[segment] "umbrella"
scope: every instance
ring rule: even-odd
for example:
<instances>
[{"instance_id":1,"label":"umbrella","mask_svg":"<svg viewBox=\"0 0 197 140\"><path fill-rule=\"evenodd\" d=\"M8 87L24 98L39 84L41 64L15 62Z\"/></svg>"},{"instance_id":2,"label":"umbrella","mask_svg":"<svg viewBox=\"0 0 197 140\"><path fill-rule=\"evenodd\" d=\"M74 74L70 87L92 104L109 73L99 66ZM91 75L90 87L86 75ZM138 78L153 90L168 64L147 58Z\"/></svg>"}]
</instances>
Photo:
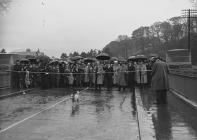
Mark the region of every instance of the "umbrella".
<instances>
[{"instance_id":1,"label":"umbrella","mask_svg":"<svg viewBox=\"0 0 197 140\"><path fill-rule=\"evenodd\" d=\"M118 61L118 58L116 57L111 57L111 59L109 60L114 61Z\"/></svg>"},{"instance_id":2,"label":"umbrella","mask_svg":"<svg viewBox=\"0 0 197 140\"><path fill-rule=\"evenodd\" d=\"M37 61L37 59L35 58L29 58L28 60L32 63L36 63Z\"/></svg>"},{"instance_id":3,"label":"umbrella","mask_svg":"<svg viewBox=\"0 0 197 140\"><path fill-rule=\"evenodd\" d=\"M137 55L136 58L139 59L146 59L148 58L144 55Z\"/></svg>"},{"instance_id":4,"label":"umbrella","mask_svg":"<svg viewBox=\"0 0 197 140\"><path fill-rule=\"evenodd\" d=\"M84 63L90 63L95 62L95 59L91 58L84 58Z\"/></svg>"},{"instance_id":5,"label":"umbrella","mask_svg":"<svg viewBox=\"0 0 197 140\"><path fill-rule=\"evenodd\" d=\"M43 55L35 57L37 58L37 62L41 63L43 65L47 64L52 60L48 57L49 56Z\"/></svg>"},{"instance_id":6,"label":"umbrella","mask_svg":"<svg viewBox=\"0 0 197 140\"><path fill-rule=\"evenodd\" d=\"M84 58L80 56L73 56L75 57L72 57L69 59L73 61L77 61Z\"/></svg>"},{"instance_id":7,"label":"umbrella","mask_svg":"<svg viewBox=\"0 0 197 140\"><path fill-rule=\"evenodd\" d=\"M120 59L119 57L119 62L125 63L126 62L127 62L122 56Z\"/></svg>"},{"instance_id":8,"label":"umbrella","mask_svg":"<svg viewBox=\"0 0 197 140\"><path fill-rule=\"evenodd\" d=\"M136 57L136 61L143 61L147 60L147 57L144 55L137 55Z\"/></svg>"},{"instance_id":9,"label":"umbrella","mask_svg":"<svg viewBox=\"0 0 197 140\"><path fill-rule=\"evenodd\" d=\"M60 59L59 64L66 64L68 62L61 60Z\"/></svg>"},{"instance_id":10,"label":"umbrella","mask_svg":"<svg viewBox=\"0 0 197 140\"><path fill-rule=\"evenodd\" d=\"M27 59L22 59L21 58L20 63L29 63L31 61Z\"/></svg>"},{"instance_id":11,"label":"umbrella","mask_svg":"<svg viewBox=\"0 0 197 140\"><path fill-rule=\"evenodd\" d=\"M136 56L130 56L128 59L128 61L135 61L136 60Z\"/></svg>"},{"instance_id":12,"label":"umbrella","mask_svg":"<svg viewBox=\"0 0 197 140\"><path fill-rule=\"evenodd\" d=\"M75 62L71 60L72 59L67 59L67 64L73 64Z\"/></svg>"},{"instance_id":13,"label":"umbrella","mask_svg":"<svg viewBox=\"0 0 197 140\"><path fill-rule=\"evenodd\" d=\"M48 63L52 65L56 65L60 62L57 60L53 60Z\"/></svg>"},{"instance_id":14,"label":"umbrella","mask_svg":"<svg viewBox=\"0 0 197 140\"><path fill-rule=\"evenodd\" d=\"M110 58L110 56L106 53L101 53L95 57L97 58L95 59L102 60L109 60Z\"/></svg>"}]
</instances>

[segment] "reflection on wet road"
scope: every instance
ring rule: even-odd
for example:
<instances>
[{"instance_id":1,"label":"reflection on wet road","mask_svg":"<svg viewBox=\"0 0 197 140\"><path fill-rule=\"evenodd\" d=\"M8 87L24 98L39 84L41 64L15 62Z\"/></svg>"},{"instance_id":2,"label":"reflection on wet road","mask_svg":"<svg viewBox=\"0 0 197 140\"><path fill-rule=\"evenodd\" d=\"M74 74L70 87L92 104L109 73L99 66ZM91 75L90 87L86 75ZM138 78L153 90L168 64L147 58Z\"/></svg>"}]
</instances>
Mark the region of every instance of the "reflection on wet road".
<instances>
[{"instance_id":1,"label":"reflection on wet road","mask_svg":"<svg viewBox=\"0 0 197 140\"><path fill-rule=\"evenodd\" d=\"M152 93L150 89L143 89L145 90L141 90L141 94L144 107L146 108L147 112L151 114L151 118L153 122L156 134L156 138L159 140L172 140L170 139L177 140L186 140L197 139L197 118L196 120L197 114L197 110L196 110L188 105L171 93L169 91L168 96L168 104L166 105L158 105L154 104L155 99L155 95Z\"/></svg>"},{"instance_id":2,"label":"reflection on wet road","mask_svg":"<svg viewBox=\"0 0 197 140\"><path fill-rule=\"evenodd\" d=\"M137 121L135 110L136 110L133 100L131 92L122 92L114 91L110 92L104 91L100 92L88 91L84 91L80 96L80 100L79 104L73 105L71 101L63 102L51 109L43 112L40 114L0 134L0 139L3 140L13 139L17 140L26 139L24 140L33 139L45 139L55 139L62 140L60 139L77 140L98 140L126 140L130 139L134 140L138 139L138 132ZM35 104L36 100L25 107L30 107L30 111L26 108L23 109L30 113L36 112L37 108L35 107L39 104ZM27 116L23 112L22 114L11 118L16 118L15 120L20 120L21 116ZM6 127L7 123L4 122L1 115L1 127ZM52 95L48 95L45 99L46 101L50 96L53 100ZM45 101L46 106L52 102ZM55 99L58 100L64 96L59 96ZM39 106L40 108L45 105L40 103ZM20 104L19 99L15 103ZM7 103L4 100L4 105ZM34 96L32 95L25 95L28 96ZM20 105L24 107L24 104ZM23 97L22 101L25 100ZM3 110L0 111L3 113Z\"/></svg>"},{"instance_id":3,"label":"reflection on wet road","mask_svg":"<svg viewBox=\"0 0 197 140\"><path fill-rule=\"evenodd\" d=\"M31 139L36 140L55 140L53 139L62 140L114 140L139 140L139 132L137 120L136 109L137 107L134 94L128 92L110 91L112 92L106 91L96 92L92 90L83 91L80 95L80 100L78 104L73 104L70 99L62 102L62 99L70 97L64 89L53 89L45 91L35 90L25 95L15 96L0 100L0 125L1 129L0 131L15 123L24 119L38 112L44 108L53 107L40 113L29 119L1 133L0 134L0 140L20 140L24 139L27 140ZM143 104L149 119L153 122L154 129L157 140L186 140L197 139L197 111L171 93L168 93L168 105L158 105L154 104L155 96L150 89L146 88L142 90L139 90ZM55 106L52 105L59 102L61 102Z\"/></svg>"}]
</instances>

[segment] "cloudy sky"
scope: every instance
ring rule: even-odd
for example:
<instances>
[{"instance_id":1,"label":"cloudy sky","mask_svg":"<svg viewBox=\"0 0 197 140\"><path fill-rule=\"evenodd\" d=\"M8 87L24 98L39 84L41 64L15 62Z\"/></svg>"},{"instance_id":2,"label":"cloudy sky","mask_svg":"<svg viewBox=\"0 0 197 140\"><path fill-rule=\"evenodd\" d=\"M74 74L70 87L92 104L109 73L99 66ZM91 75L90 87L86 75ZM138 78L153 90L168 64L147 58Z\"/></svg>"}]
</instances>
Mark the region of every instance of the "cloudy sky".
<instances>
[{"instance_id":1,"label":"cloudy sky","mask_svg":"<svg viewBox=\"0 0 197 140\"><path fill-rule=\"evenodd\" d=\"M157 21L163 21L172 17L181 15L181 10L183 9L192 8L191 1L193 0L12 0L7 11L0 11L0 48L5 48L8 52L12 51L23 50L27 48L34 50L38 48L46 54L52 56L60 57L61 53L64 52L69 53L75 51L81 52L82 51L87 51L91 49L101 49L111 41L116 39L118 35L126 35L131 36L132 31L141 26L149 26Z\"/></svg>"}]
</instances>

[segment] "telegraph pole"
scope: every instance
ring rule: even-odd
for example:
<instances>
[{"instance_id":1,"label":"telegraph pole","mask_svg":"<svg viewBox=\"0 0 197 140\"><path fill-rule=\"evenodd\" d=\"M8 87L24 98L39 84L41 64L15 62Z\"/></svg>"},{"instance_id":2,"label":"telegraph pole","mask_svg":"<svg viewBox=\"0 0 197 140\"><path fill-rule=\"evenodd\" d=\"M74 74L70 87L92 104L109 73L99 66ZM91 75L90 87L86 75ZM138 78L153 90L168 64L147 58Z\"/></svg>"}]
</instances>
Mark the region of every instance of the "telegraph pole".
<instances>
[{"instance_id":1,"label":"telegraph pole","mask_svg":"<svg viewBox=\"0 0 197 140\"><path fill-rule=\"evenodd\" d=\"M191 32L191 19L193 18L197 18L197 10L191 9L186 9L181 11L183 12L182 18L187 18L187 26L188 30L187 28L188 32L187 31L188 35L188 40L187 44L188 42L188 47L189 59L192 64L193 62L192 58L193 54L192 56L192 51L190 50L192 50L190 42L190 40L191 36L190 38Z\"/></svg>"},{"instance_id":2,"label":"telegraph pole","mask_svg":"<svg viewBox=\"0 0 197 140\"><path fill-rule=\"evenodd\" d=\"M187 22L188 34L188 51L191 52L190 38L191 30L191 18L197 18L197 10L191 9L186 9L181 11L183 12L182 18L187 18Z\"/></svg>"}]
</instances>

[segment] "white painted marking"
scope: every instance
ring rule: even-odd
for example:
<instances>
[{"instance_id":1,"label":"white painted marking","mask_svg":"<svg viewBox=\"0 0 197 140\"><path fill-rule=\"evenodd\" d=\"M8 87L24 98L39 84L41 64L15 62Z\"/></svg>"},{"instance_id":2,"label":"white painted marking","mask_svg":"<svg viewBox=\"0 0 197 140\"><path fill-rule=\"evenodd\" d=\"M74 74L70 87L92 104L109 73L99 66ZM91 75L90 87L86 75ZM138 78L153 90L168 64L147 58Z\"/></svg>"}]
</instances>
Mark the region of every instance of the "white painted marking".
<instances>
[{"instance_id":1,"label":"white painted marking","mask_svg":"<svg viewBox=\"0 0 197 140\"><path fill-rule=\"evenodd\" d=\"M7 97L12 95L21 93L26 92L34 89L26 89L28 90L23 90L14 92L9 94L7 94L0 96L0 98Z\"/></svg>"},{"instance_id":2,"label":"white painted marking","mask_svg":"<svg viewBox=\"0 0 197 140\"><path fill-rule=\"evenodd\" d=\"M188 99L182 95L180 94L176 91L172 89L169 91L172 91L170 92L174 94L184 101L196 109L197 109L197 103L192 101L189 99Z\"/></svg>"}]
</instances>

